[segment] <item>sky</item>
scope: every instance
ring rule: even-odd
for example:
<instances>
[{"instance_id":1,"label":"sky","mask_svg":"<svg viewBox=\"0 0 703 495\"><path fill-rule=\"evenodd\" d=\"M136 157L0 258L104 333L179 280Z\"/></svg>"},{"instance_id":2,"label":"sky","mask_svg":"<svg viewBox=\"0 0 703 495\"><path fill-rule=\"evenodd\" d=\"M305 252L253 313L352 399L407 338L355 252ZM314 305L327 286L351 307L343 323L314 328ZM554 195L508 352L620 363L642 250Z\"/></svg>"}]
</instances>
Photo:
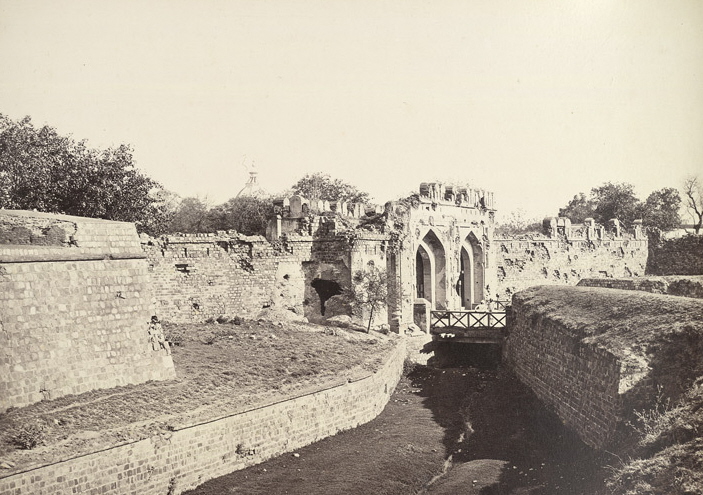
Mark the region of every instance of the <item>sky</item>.
<instances>
[{"instance_id":1,"label":"sky","mask_svg":"<svg viewBox=\"0 0 703 495\"><path fill-rule=\"evenodd\" d=\"M0 0L0 112L15 120L30 115L35 125L47 124L96 148L131 144L138 168L180 196L199 196L216 205L236 195L248 178L247 167L255 164L261 186L272 194L283 191L305 174L320 171L352 183L382 203L415 192L420 182L438 180L466 183L493 191L500 213L522 209L528 218L555 215L573 196L609 181L632 183L641 198L662 187L680 187L686 175L703 174L703 3L699 0L431 0L142 0L138 1Z\"/></svg>"}]
</instances>

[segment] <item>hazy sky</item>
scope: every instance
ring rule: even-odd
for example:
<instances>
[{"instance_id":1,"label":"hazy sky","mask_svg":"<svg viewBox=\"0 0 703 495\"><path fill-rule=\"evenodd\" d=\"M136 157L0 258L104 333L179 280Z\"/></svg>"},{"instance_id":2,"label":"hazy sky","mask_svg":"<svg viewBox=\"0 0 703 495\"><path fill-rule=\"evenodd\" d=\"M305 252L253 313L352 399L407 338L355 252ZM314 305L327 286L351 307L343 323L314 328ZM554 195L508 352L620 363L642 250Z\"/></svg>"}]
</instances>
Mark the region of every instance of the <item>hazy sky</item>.
<instances>
[{"instance_id":1,"label":"hazy sky","mask_svg":"<svg viewBox=\"0 0 703 495\"><path fill-rule=\"evenodd\" d=\"M324 171L358 185L381 202L408 194L421 182L438 178L462 180L495 191L498 208L506 212L522 206L531 217L553 214L575 194L608 181L633 183L642 199L656 188L680 185L686 174L703 173L703 1L399 0L320 0L16 1L0 0L0 112L16 120L29 114L37 126L46 123L96 148L131 143L139 168L181 196L201 195L219 203L237 194L248 177L241 161L256 162L262 186L271 192L282 191L306 172Z\"/></svg>"}]
</instances>

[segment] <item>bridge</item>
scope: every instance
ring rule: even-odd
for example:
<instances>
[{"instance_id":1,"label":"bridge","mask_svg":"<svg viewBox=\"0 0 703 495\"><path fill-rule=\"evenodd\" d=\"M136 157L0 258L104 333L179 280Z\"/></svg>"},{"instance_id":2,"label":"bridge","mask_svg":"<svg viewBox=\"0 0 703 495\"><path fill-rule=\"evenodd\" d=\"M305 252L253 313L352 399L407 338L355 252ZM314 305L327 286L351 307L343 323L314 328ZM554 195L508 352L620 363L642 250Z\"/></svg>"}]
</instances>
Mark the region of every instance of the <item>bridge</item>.
<instances>
[{"instance_id":1,"label":"bridge","mask_svg":"<svg viewBox=\"0 0 703 495\"><path fill-rule=\"evenodd\" d=\"M506 307L507 301L493 301L489 309L459 310L433 310L430 314L430 331L434 341L481 344L502 344L507 317ZM491 309L492 305L496 309Z\"/></svg>"}]
</instances>

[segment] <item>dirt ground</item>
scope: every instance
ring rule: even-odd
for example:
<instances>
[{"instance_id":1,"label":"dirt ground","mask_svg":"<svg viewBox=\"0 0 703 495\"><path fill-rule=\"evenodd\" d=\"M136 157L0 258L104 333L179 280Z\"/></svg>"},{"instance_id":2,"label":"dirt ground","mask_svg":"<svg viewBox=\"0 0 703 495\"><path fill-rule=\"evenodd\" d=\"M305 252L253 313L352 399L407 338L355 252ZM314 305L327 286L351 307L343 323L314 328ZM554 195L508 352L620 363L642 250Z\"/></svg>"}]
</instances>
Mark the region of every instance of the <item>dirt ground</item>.
<instances>
[{"instance_id":1,"label":"dirt ground","mask_svg":"<svg viewBox=\"0 0 703 495\"><path fill-rule=\"evenodd\" d=\"M169 381L143 383L63 397L0 413L0 462L9 472L151 436L159 432L223 416L273 399L297 395L321 386L361 376L379 367L396 337L375 333L369 334L302 323L245 321L240 323L213 324L164 325L165 334L177 345L171 348L178 379ZM35 439L38 444L29 448L21 442Z\"/></svg>"},{"instance_id":2,"label":"dirt ground","mask_svg":"<svg viewBox=\"0 0 703 495\"><path fill-rule=\"evenodd\" d=\"M609 461L597 455L566 430L513 375L483 358L492 354L481 351L461 367L449 362L447 368L419 367L400 382L388 405L379 417L369 423L259 465L210 481L188 493L192 495L236 494L259 495L284 494L288 495L365 494L392 495L459 495L463 494L498 495L593 494L602 488L605 472L600 466Z\"/></svg>"}]
</instances>

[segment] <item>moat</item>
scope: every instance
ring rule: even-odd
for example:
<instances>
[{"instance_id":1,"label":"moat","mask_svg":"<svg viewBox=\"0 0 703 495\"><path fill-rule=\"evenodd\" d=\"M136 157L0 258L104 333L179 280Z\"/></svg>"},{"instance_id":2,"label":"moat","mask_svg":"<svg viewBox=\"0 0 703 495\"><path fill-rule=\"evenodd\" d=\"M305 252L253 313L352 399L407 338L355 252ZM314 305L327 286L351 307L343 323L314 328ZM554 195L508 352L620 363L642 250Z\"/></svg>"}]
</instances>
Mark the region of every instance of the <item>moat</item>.
<instances>
[{"instance_id":1,"label":"moat","mask_svg":"<svg viewBox=\"0 0 703 495\"><path fill-rule=\"evenodd\" d=\"M598 455L562 426L557 418L543 407L530 391L507 370L486 359L472 359L462 363L445 361L444 368L419 366L399 383L395 393L381 415L371 422L261 464L210 481L188 493L194 495L229 493L306 495L311 494L417 494L438 495L479 494L484 495L517 494L593 494L601 490L606 472L601 466L611 461Z\"/></svg>"}]
</instances>

